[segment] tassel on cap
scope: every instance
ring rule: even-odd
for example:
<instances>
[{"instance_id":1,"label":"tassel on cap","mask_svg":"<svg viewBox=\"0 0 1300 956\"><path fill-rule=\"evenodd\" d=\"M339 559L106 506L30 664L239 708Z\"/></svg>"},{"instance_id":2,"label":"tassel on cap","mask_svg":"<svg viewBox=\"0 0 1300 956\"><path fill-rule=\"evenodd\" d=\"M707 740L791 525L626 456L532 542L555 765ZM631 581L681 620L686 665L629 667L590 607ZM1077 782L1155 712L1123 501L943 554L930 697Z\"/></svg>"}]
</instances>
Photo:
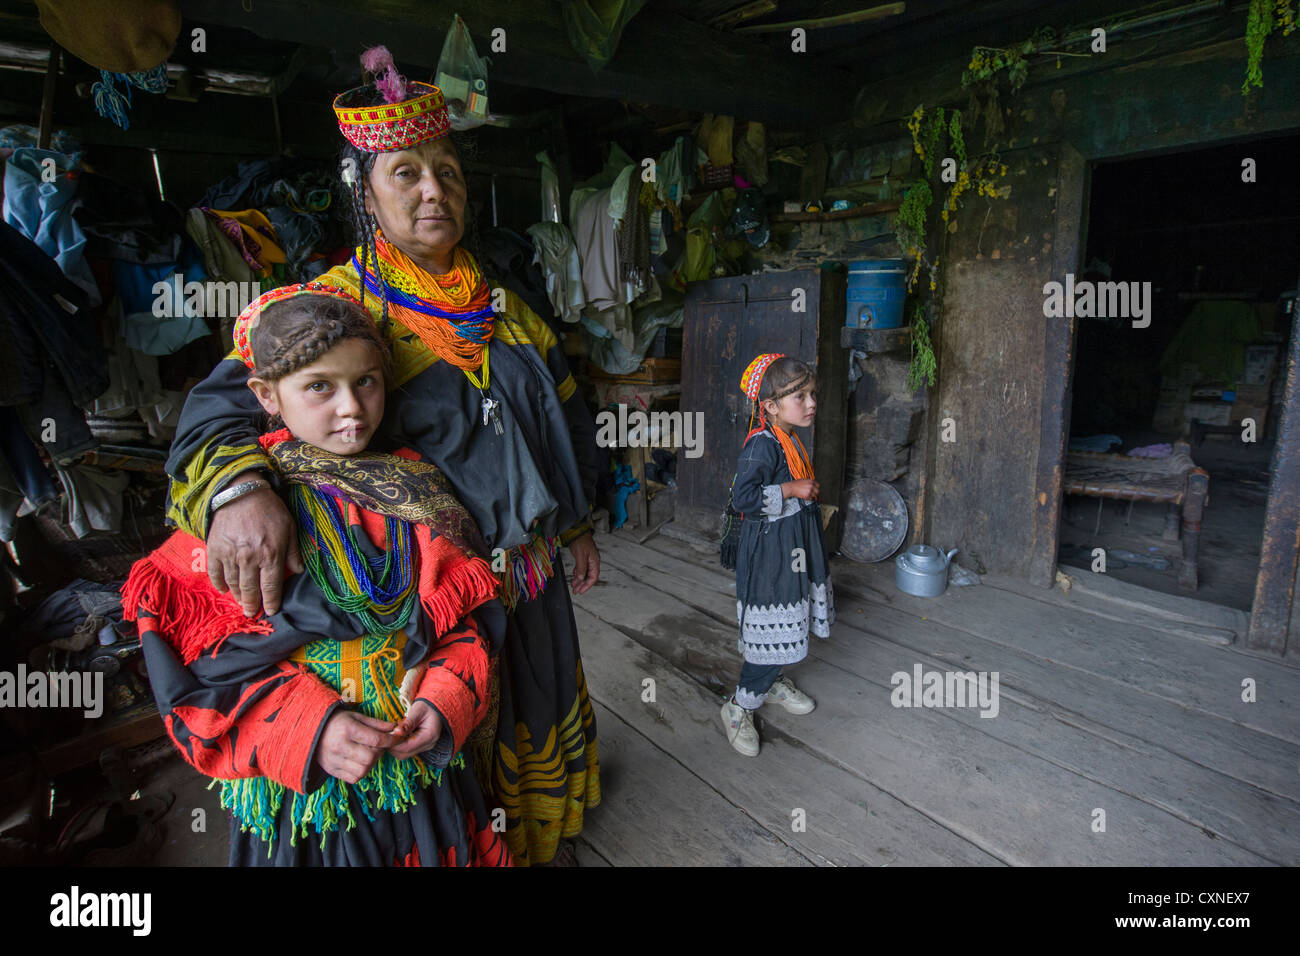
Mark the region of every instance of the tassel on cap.
<instances>
[{"instance_id":1,"label":"tassel on cap","mask_svg":"<svg viewBox=\"0 0 1300 956\"><path fill-rule=\"evenodd\" d=\"M391 53L384 45L368 48L361 56L361 64L364 70L373 76L375 85L389 104L403 101L408 97L407 80L397 70Z\"/></svg>"}]
</instances>

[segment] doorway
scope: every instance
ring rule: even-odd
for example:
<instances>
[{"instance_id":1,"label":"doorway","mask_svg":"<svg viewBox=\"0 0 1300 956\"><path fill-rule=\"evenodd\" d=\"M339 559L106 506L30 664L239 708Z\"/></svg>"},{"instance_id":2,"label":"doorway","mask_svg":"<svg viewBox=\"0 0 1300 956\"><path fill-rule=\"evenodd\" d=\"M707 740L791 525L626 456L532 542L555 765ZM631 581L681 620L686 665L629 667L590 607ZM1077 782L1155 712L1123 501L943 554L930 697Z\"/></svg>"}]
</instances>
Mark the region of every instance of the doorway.
<instances>
[{"instance_id":1,"label":"doorway","mask_svg":"<svg viewBox=\"0 0 1300 956\"><path fill-rule=\"evenodd\" d=\"M1070 401L1070 429L1057 558L1061 565L1095 570L1101 548L1107 575L1147 588L1250 611L1255 595L1272 459L1282 405L1300 253L1300 205L1291 175L1300 135L1289 135L1149 157L1097 162L1092 170L1079 283L1123 283L1132 294L1125 314L1079 315ZM1196 588L1188 588L1186 548L1169 534L1177 508L1139 491L1151 475L1166 472L1166 486L1189 464L1208 472L1208 493L1194 556ZM1091 467L1108 480L1082 486L1069 477Z\"/></svg>"}]
</instances>

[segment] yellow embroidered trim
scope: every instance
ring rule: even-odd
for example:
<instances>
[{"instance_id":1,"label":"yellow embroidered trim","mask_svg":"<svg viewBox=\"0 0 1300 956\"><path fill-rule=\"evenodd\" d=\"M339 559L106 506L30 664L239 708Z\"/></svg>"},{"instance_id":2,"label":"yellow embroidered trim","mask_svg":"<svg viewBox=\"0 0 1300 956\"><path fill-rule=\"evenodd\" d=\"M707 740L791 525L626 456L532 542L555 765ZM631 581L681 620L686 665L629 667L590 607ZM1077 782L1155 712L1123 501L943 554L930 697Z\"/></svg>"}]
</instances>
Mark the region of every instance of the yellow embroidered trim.
<instances>
[{"instance_id":1,"label":"yellow embroidered trim","mask_svg":"<svg viewBox=\"0 0 1300 956\"><path fill-rule=\"evenodd\" d=\"M337 99L348 94L341 94L335 101L334 110L340 123L348 125L368 125L404 119L436 111L444 106L444 96L439 88L420 83L412 83L411 88L424 88L430 91L416 98L397 103L363 107L344 107L337 105Z\"/></svg>"}]
</instances>

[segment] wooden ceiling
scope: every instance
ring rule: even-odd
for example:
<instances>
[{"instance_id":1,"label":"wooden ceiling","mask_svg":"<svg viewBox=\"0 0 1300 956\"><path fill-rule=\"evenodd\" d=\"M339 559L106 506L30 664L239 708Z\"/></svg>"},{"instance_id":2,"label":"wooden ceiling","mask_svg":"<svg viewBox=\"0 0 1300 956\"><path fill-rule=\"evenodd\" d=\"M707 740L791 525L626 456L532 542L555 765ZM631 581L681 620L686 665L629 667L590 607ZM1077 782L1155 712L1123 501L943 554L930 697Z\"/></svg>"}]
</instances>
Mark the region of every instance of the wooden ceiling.
<instances>
[{"instance_id":1,"label":"wooden ceiling","mask_svg":"<svg viewBox=\"0 0 1300 956\"><path fill-rule=\"evenodd\" d=\"M414 77L432 77L451 18L459 11L466 19L481 54L489 54L494 111L521 112L555 105L556 96L628 101L651 108L721 113L793 130L807 130L842 120L858 91L869 84L936 64L963 62L972 45L1018 43L1040 26L1071 27L1104 22L1136 8L1175 9L1190 0L1071 0L906 0L901 11L864 22L808 30L806 53L792 53L789 32L736 32L766 24L809 21L891 5L880 0L757 0L676 0L652 0L630 21L611 63L595 73L571 46L558 0L299 0L180 0L184 21L182 39L170 61L258 72L272 76L284 103L314 103L359 81L358 53L367 45L387 44L403 71ZM0 31L7 37L44 43L31 0L0 0ZM197 24L208 29L207 51L200 56L188 50L188 31ZM490 32L498 26L506 29L507 51L490 54ZM745 19L718 20L744 7L767 11Z\"/></svg>"}]
</instances>

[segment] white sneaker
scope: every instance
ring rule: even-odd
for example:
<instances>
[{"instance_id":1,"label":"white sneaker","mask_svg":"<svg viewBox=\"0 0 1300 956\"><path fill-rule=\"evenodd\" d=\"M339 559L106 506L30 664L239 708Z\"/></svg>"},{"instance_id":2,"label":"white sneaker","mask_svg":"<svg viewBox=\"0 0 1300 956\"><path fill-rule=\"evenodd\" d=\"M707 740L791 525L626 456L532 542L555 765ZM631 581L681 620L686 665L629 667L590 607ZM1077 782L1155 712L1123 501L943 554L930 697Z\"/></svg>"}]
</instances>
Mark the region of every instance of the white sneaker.
<instances>
[{"instance_id":1,"label":"white sneaker","mask_svg":"<svg viewBox=\"0 0 1300 956\"><path fill-rule=\"evenodd\" d=\"M759 736L754 726L752 712L741 707L729 699L722 704L721 713L727 738L735 750L743 755L752 757L758 755L760 750Z\"/></svg>"},{"instance_id":2,"label":"white sneaker","mask_svg":"<svg viewBox=\"0 0 1300 956\"><path fill-rule=\"evenodd\" d=\"M788 677L781 677L772 686L764 697L764 702L779 704L792 714L801 715L807 714L813 711L816 705L814 700L796 688Z\"/></svg>"}]
</instances>

